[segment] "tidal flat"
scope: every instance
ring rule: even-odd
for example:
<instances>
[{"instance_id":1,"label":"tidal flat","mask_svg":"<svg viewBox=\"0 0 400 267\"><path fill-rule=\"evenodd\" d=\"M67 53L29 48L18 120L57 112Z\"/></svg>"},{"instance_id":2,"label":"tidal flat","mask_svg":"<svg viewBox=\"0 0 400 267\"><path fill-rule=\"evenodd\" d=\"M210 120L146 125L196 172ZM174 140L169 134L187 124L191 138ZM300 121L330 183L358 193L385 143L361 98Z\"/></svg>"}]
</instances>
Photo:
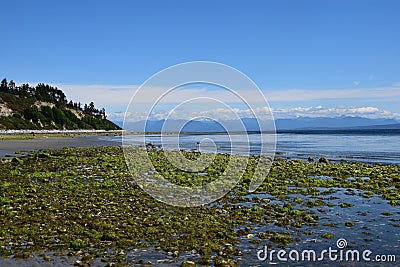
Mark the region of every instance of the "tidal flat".
<instances>
[{"instance_id":1,"label":"tidal flat","mask_svg":"<svg viewBox=\"0 0 400 267\"><path fill-rule=\"evenodd\" d=\"M400 261L400 166L358 163L325 163L275 159L268 175L256 192L249 192L248 187L259 157L250 157L243 176L230 193L210 204L191 208L175 207L159 202L144 192L135 182L126 165L122 148L118 146L85 148L69 148L41 151L0 163L0 264L29 265L33 262L39 264L90 266L113 266L172 265L183 266L206 265L225 266L248 265L266 265L270 263L261 261L257 258L257 251L267 246L272 249L325 249L336 246L336 239L345 238L350 248L368 249L377 254L394 254ZM212 164L200 173L182 173L167 162L162 151L150 150L149 155L157 171L165 173L165 177L175 183L185 186L197 186L214 179L223 172L231 155L218 153L214 160L217 164ZM195 159L199 152L183 152L188 159Z\"/></svg>"}]
</instances>

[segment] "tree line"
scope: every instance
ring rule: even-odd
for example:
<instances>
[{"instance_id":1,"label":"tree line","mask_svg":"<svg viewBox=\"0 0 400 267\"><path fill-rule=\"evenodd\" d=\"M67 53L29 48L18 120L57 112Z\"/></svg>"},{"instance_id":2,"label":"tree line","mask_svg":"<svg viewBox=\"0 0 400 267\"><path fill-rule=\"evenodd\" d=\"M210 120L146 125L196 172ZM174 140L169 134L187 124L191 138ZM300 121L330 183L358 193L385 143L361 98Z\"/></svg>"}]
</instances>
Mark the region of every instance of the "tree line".
<instances>
[{"instance_id":1,"label":"tree line","mask_svg":"<svg viewBox=\"0 0 400 267\"><path fill-rule=\"evenodd\" d=\"M47 102L55 104L58 108L65 107L73 109L82 111L86 114L95 116L97 118L107 119L106 113L104 108L100 109L95 108L94 102L91 102L82 106L80 102L74 102L71 100L68 102L67 98L63 91L57 88L44 83L40 83L33 87L27 83L17 86L13 80L8 82L5 77L0 84L0 92L13 94L23 98L33 98L39 101Z\"/></svg>"},{"instance_id":2,"label":"tree line","mask_svg":"<svg viewBox=\"0 0 400 267\"><path fill-rule=\"evenodd\" d=\"M78 102L69 101L63 91L55 87L40 82L37 86L33 87L26 83L18 86L12 80L8 82L5 77L0 84L0 103L5 102L9 108L13 111L11 116L0 116L0 129L92 129L115 130L120 129L117 125L106 119L105 108L97 109L93 102L83 105ZM52 105L36 105L36 101L40 101L49 103Z\"/></svg>"}]
</instances>

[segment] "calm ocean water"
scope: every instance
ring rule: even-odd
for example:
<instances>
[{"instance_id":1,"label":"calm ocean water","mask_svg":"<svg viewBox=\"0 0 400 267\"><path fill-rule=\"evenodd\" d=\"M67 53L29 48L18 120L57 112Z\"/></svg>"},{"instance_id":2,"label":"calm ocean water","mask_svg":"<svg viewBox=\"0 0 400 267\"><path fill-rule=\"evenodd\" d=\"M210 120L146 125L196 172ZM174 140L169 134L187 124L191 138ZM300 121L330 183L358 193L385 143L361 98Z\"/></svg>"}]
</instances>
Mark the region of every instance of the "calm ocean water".
<instances>
[{"instance_id":1,"label":"calm ocean water","mask_svg":"<svg viewBox=\"0 0 400 267\"><path fill-rule=\"evenodd\" d=\"M276 135L277 140L276 147L277 156L280 157L294 159L307 159L310 157L317 159L322 156L327 156L330 160L337 161L359 161L373 163L396 164L400 164L400 134L396 133L391 134L379 133L323 133L313 134L291 133L280 133ZM168 135L148 135L145 136L145 142L160 147L162 143L165 149L198 150L207 152L232 153L232 142L234 143L234 153L247 154L247 149L250 148L250 154L259 154L261 149L261 143L271 138L257 134L239 134L230 137L235 140L232 141L228 135L220 134L172 134ZM130 135L124 137L125 144L139 145L143 143L144 135ZM116 139L120 137L104 137Z\"/></svg>"}]
</instances>

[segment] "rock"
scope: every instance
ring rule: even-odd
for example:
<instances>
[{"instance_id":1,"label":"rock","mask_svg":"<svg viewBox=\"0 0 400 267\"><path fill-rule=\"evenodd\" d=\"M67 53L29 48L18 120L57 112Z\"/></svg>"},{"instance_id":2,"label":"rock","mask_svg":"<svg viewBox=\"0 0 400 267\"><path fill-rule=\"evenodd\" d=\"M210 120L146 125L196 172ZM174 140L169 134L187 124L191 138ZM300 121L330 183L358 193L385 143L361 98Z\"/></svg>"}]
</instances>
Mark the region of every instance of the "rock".
<instances>
[{"instance_id":1,"label":"rock","mask_svg":"<svg viewBox=\"0 0 400 267\"><path fill-rule=\"evenodd\" d=\"M54 259L47 255L44 255L43 258L45 261L54 261Z\"/></svg>"},{"instance_id":2,"label":"rock","mask_svg":"<svg viewBox=\"0 0 400 267\"><path fill-rule=\"evenodd\" d=\"M335 236L333 234L329 233L325 233L321 234L321 237L327 239L331 239Z\"/></svg>"},{"instance_id":3,"label":"rock","mask_svg":"<svg viewBox=\"0 0 400 267\"><path fill-rule=\"evenodd\" d=\"M182 262L181 266L184 267L195 266L196 265L195 262L187 260L186 260Z\"/></svg>"},{"instance_id":4,"label":"rock","mask_svg":"<svg viewBox=\"0 0 400 267\"><path fill-rule=\"evenodd\" d=\"M43 152L36 155L38 156L36 157L41 158L51 158L51 155L50 154L46 152Z\"/></svg>"},{"instance_id":5,"label":"rock","mask_svg":"<svg viewBox=\"0 0 400 267\"><path fill-rule=\"evenodd\" d=\"M329 164L329 160L324 156L319 159L319 163L322 163Z\"/></svg>"},{"instance_id":6,"label":"rock","mask_svg":"<svg viewBox=\"0 0 400 267\"><path fill-rule=\"evenodd\" d=\"M308 162L314 162L314 159L312 157L308 157Z\"/></svg>"},{"instance_id":7,"label":"rock","mask_svg":"<svg viewBox=\"0 0 400 267\"><path fill-rule=\"evenodd\" d=\"M23 160L18 157L14 157L11 161L11 162L18 163L22 164L23 162Z\"/></svg>"},{"instance_id":8,"label":"rock","mask_svg":"<svg viewBox=\"0 0 400 267\"><path fill-rule=\"evenodd\" d=\"M75 260L74 266L82 267L86 265L82 262L83 261L78 260L76 262Z\"/></svg>"}]
</instances>

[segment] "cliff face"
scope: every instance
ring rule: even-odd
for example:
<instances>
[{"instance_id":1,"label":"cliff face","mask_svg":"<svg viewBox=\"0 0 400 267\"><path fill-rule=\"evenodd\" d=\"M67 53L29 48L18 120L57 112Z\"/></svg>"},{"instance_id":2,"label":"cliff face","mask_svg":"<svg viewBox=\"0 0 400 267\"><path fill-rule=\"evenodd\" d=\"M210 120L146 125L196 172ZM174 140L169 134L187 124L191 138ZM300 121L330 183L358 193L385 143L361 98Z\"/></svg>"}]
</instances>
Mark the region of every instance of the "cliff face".
<instances>
[{"instance_id":1,"label":"cliff face","mask_svg":"<svg viewBox=\"0 0 400 267\"><path fill-rule=\"evenodd\" d=\"M0 98L0 116L9 116L13 114L13 112L10 108L9 109L5 103L1 103L2 100Z\"/></svg>"},{"instance_id":2,"label":"cliff face","mask_svg":"<svg viewBox=\"0 0 400 267\"><path fill-rule=\"evenodd\" d=\"M80 103L68 101L65 95L60 89L44 84L39 84L35 87L30 87L27 83L17 87L11 80L9 84L4 78L0 86L0 129L85 129L108 130L116 130L121 128L109 120L107 120L105 110L95 108L94 103L86 104L82 107Z\"/></svg>"}]
</instances>

